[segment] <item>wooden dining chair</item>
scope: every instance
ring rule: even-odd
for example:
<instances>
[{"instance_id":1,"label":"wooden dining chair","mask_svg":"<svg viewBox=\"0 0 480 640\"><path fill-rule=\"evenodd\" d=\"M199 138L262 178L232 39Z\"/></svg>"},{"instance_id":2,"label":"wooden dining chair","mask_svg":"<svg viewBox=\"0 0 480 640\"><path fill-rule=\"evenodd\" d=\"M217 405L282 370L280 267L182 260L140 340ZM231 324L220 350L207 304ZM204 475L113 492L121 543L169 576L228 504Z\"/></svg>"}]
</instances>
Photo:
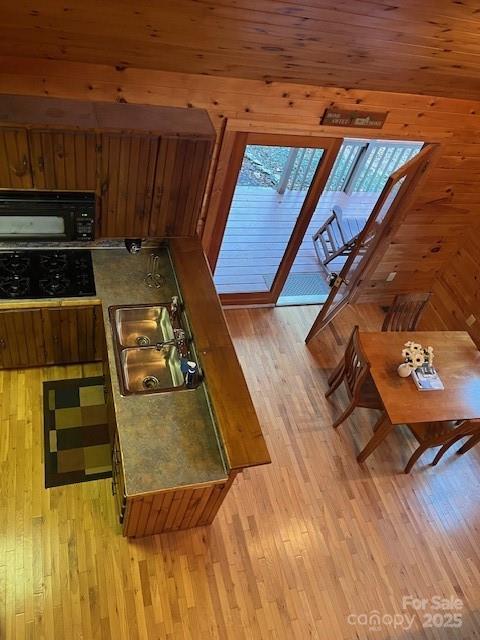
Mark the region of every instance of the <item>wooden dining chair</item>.
<instances>
[{"instance_id":1,"label":"wooden dining chair","mask_svg":"<svg viewBox=\"0 0 480 640\"><path fill-rule=\"evenodd\" d=\"M414 452L410 458L405 468L404 472L408 474L417 460L427 449L440 446L442 447L433 460L432 465L436 465L440 459L448 449L452 445L463 437L468 436L478 437L480 433L480 423L476 422L463 420L459 421L432 422L416 424L408 424L407 426L416 438L420 445ZM462 453L468 450L469 446ZM471 446L475 445L474 441Z\"/></svg>"},{"instance_id":2,"label":"wooden dining chair","mask_svg":"<svg viewBox=\"0 0 480 640\"><path fill-rule=\"evenodd\" d=\"M442 447L436 455L432 463L432 466L436 465L450 447L454 445L458 441L466 436L471 436L467 441L456 453L460 455L464 454L480 442L480 422L476 421L472 421L468 423L471 429L468 433L459 433L442 446Z\"/></svg>"},{"instance_id":3,"label":"wooden dining chair","mask_svg":"<svg viewBox=\"0 0 480 640\"><path fill-rule=\"evenodd\" d=\"M312 237L314 247L321 265L325 272L329 273L328 266L330 262L341 256L348 256L352 251L358 238L366 223L368 216L344 216L342 209L339 205L334 205L330 217L323 223Z\"/></svg>"},{"instance_id":4,"label":"wooden dining chair","mask_svg":"<svg viewBox=\"0 0 480 640\"><path fill-rule=\"evenodd\" d=\"M386 315L382 327L382 331L411 331L415 330L425 307L431 296L431 293L413 293L409 294L400 294L395 297L394 301Z\"/></svg>"},{"instance_id":5,"label":"wooden dining chair","mask_svg":"<svg viewBox=\"0 0 480 640\"><path fill-rule=\"evenodd\" d=\"M383 410L383 405L370 374L370 365L361 348L359 337L359 327L355 326L348 343L342 360L328 379L329 389L325 395L327 399L344 381L349 400L349 404L332 426L336 428L358 407Z\"/></svg>"}]
</instances>

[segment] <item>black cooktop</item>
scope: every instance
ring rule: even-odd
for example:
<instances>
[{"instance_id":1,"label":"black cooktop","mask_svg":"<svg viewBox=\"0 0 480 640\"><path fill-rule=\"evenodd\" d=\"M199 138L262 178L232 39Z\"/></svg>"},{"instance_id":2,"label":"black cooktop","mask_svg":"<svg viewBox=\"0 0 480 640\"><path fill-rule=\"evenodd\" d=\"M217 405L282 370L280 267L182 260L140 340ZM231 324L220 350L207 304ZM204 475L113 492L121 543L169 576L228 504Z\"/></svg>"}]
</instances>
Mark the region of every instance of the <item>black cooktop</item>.
<instances>
[{"instance_id":1,"label":"black cooktop","mask_svg":"<svg viewBox=\"0 0 480 640\"><path fill-rule=\"evenodd\" d=\"M87 250L72 250L67 251L43 250L0 252L0 299L45 298L57 298L91 296L96 295L94 280L91 252Z\"/></svg>"}]
</instances>

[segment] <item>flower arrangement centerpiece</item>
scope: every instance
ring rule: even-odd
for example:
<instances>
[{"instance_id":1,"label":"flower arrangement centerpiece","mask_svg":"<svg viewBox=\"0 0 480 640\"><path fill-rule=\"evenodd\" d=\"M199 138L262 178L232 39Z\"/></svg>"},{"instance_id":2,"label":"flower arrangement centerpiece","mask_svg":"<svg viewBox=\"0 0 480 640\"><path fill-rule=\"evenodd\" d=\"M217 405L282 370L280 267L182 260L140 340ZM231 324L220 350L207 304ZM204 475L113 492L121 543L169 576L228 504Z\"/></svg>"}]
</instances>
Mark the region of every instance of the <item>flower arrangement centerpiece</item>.
<instances>
[{"instance_id":1,"label":"flower arrangement centerpiece","mask_svg":"<svg viewBox=\"0 0 480 640\"><path fill-rule=\"evenodd\" d=\"M404 358L404 362L398 368L399 376L406 377L411 374L412 371L426 365L431 369L433 365L434 354L432 346L424 347L420 344L409 340L404 346L405 347L402 351L402 357Z\"/></svg>"}]
</instances>

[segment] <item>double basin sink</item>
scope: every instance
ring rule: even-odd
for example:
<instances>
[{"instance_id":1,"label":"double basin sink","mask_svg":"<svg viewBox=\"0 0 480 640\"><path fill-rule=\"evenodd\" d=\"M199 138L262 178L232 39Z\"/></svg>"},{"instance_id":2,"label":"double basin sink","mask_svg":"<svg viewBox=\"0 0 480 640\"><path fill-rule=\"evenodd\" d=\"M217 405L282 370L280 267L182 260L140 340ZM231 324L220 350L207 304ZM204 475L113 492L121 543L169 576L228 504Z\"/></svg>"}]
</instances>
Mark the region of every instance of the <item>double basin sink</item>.
<instances>
[{"instance_id":1,"label":"double basin sink","mask_svg":"<svg viewBox=\"0 0 480 640\"><path fill-rule=\"evenodd\" d=\"M122 395L153 393L181 390L187 388L185 381L186 363L192 360L189 349L189 340L184 329L181 325L178 311L172 312L170 302L154 305L137 305L108 308L113 332L115 353ZM189 383L188 388L198 385L198 374L194 383Z\"/></svg>"}]
</instances>

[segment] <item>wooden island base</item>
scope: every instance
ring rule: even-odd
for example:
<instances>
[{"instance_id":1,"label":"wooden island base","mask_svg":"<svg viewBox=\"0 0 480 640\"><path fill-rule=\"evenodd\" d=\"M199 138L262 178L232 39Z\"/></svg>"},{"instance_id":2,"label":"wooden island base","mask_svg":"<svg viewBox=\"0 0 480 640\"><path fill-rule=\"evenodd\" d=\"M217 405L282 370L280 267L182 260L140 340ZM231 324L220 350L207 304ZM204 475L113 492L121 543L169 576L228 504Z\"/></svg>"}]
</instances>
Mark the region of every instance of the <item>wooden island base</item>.
<instances>
[{"instance_id":1,"label":"wooden island base","mask_svg":"<svg viewBox=\"0 0 480 640\"><path fill-rule=\"evenodd\" d=\"M163 533L207 525L212 523L237 473L233 471L226 482L211 484L201 487L184 488L131 498L127 502L127 507L123 523L123 532L126 537L141 537L159 533Z\"/></svg>"}]
</instances>

